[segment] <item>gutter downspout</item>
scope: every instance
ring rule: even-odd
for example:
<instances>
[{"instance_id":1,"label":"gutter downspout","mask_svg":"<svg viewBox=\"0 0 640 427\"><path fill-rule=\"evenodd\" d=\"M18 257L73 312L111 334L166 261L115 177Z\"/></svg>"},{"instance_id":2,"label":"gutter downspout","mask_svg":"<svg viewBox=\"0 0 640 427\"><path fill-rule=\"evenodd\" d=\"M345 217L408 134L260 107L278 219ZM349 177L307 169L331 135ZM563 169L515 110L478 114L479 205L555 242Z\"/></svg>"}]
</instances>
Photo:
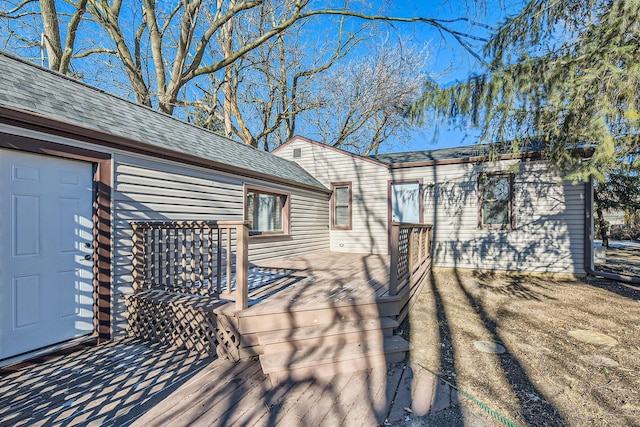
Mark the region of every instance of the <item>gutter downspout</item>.
<instances>
[{"instance_id":1,"label":"gutter downspout","mask_svg":"<svg viewBox=\"0 0 640 427\"><path fill-rule=\"evenodd\" d=\"M584 262L586 274L616 281L640 285L640 278L631 276L614 273L600 271L595 269L593 253L593 243L594 239L593 232L594 227L593 224L593 193L594 189L592 175L586 183L585 181L585 221L585 257Z\"/></svg>"}]
</instances>

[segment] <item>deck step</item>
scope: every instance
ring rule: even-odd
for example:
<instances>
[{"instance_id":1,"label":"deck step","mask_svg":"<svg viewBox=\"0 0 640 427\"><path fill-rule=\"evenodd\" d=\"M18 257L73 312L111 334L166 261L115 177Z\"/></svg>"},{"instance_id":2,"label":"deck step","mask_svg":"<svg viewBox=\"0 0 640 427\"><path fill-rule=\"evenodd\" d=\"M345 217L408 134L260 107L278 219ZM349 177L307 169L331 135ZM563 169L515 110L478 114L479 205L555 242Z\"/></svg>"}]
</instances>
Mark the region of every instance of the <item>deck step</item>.
<instances>
[{"instance_id":1,"label":"deck step","mask_svg":"<svg viewBox=\"0 0 640 427\"><path fill-rule=\"evenodd\" d=\"M283 309L277 312L263 313L259 311L247 310L234 314L238 319L240 331L244 334L251 333L259 333L277 330L307 327L314 327L318 325L339 322L361 321L368 319L384 317L394 314L394 310L390 310L376 302L363 302L357 304L337 306L315 306L297 309ZM393 307L397 305L394 300Z\"/></svg>"},{"instance_id":2,"label":"deck step","mask_svg":"<svg viewBox=\"0 0 640 427\"><path fill-rule=\"evenodd\" d=\"M398 323L390 318L385 317L381 318L354 321L336 322L329 324L290 329L286 329L257 334L264 353L279 353L287 351L299 351L312 348L324 347L356 342L368 342L372 345L382 345L384 338L393 336L393 330L398 327Z\"/></svg>"},{"instance_id":3,"label":"deck step","mask_svg":"<svg viewBox=\"0 0 640 427\"><path fill-rule=\"evenodd\" d=\"M396 362L402 360L410 347L410 343L398 336L387 337L382 344L378 340L359 342L354 342L325 346L318 346L297 351L267 352L260 356L260 362L264 373L269 375L271 382L275 385L290 380L299 381L314 377L332 376L339 373L361 370L383 365L390 362Z\"/></svg>"},{"instance_id":4,"label":"deck step","mask_svg":"<svg viewBox=\"0 0 640 427\"><path fill-rule=\"evenodd\" d=\"M313 341L317 339L327 339L335 336L351 334L358 334L361 336L368 331L382 330L385 336L391 336L394 330L399 326L398 322L388 317L327 323L326 324L302 327L292 329L290 328L258 333L260 345L268 346L297 341L304 343L306 341Z\"/></svg>"}]
</instances>

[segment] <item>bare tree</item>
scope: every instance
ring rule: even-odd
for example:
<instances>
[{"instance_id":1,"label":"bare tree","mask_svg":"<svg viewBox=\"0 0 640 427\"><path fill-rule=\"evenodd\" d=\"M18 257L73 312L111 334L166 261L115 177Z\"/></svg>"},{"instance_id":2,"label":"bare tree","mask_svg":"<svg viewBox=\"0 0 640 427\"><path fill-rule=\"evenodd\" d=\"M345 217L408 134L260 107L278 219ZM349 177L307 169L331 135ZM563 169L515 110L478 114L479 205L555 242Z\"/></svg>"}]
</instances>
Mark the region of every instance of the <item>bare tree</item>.
<instances>
[{"instance_id":1,"label":"bare tree","mask_svg":"<svg viewBox=\"0 0 640 427\"><path fill-rule=\"evenodd\" d=\"M302 116L307 120L314 116L318 129L334 124L340 127L340 135L328 135L322 138L335 145L349 146L359 151L376 151L391 133L405 129L406 124L398 122L407 97L386 81L383 70L376 70L373 64L363 64L362 71L371 75L348 75L348 66L320 83L320 77L342 60L367 33L362 31L371 22L422 22L463 41L468 36L453 29L457 21L419 17L403 18L371 13L371 8L354 0L330 0L321 4L305 0L186 0L167 2L147 0L0 0L0 22L9 30L3 41L15 51L23 47L47 51L50 67L64 73L71 73L71 64L81 61L83 75L110 76L109 91L124 87L118 94L133 97L139 103L172 115L178 109L182 115L252 145L269 150L295 134ZM316 45L312 45L308 34L314 26L316 30L327 22L335 22L336 31ZM378 87L394 88L396 96L392 99L353 83L378 80ZM343 121L337 122L319 112L327 106L339 112ZM367 110L373 103L379 106L375 113ZM406 61L400 54L397 58L399 65ZM348 113L353 107L358 115ZM335 85L341 78L344 86ZM338 99L339 94L351 99ZM397 64L388 64L391 71ZM351 72L361 67L358 63ZM358 91L351 96L349 90Z\"/></svg>"},{"instance_id":2,"label":"bare tree","mask_svg":"<svg viewBox=\"0 0 640 427\"><path fill-rule=\"evenodd\" d=\"M76 44L77 33L86 10L87 0L79 0L75 3L69 2L62 13L65 19L62 20L55 0L40 0L36 2L32 0L23 0L16 4L6 4L6 10L0 9L0 17L6 22L5 29L5 48L11 45L12 38L24 46L37 48L42 50L42 60L44 64L44 51L48 62L47 67L64 74L70 73L70 65L72 58L85 56L86 52L80 54L74 51ZM21 25L13 26L9 25L9 21L16 21ZM65 27L61 30L60 21L65 22Z\"/></svg>"},{"instance_id":3,"label":"bare tree","mask_svg":"<svg viewBox=\"0 0 640 427\"><path fill-rule=\"evenodd\" d=\"M25 48L39 46L39 35L36 30L24 35L17 30L24 18L41 20L50 57L55 56L51 64L64 63L69 51L76 53L75 44L78 40L76 32L84 15L85 38L100 39L102 46L77 53L81 56L96 54L114 54L121 63L137 102L152 106L152 97L157 103L156 108L171 114L176 105L181 102L180 93L188 83L221 70L285 31L297 22L318 16L350 16L361 20L378 21L423 22L462 39L466 36L449 27L452 21L421 17L401 18L359 12L353 5L355 0L337 2L327 1L320 9L308 0L185 0L173 2L159 2L155 0L43 0L39 3L28 0L17 1L8 0L1 2L0 19L19 22L9 33L8 37L23 43ZM251 11L271 18L256 28L242 28L254 35L242 44L228 46L228 50L210 49L215 40L232 26L234 21L241 21ZM67 26L63 32L57 22L65 22ZM66 35L64 46L62 34Z\"/></svg>"},{"instance_id":4,"label":"bare tree","mask_svg":"<svg viewBox=\"0 0 640 427\"><path fill-rule=\"evenodd\" d=\"M316 111L312 126L307 132L327 144L348 149L366 155L377 153L381 145L391 137L401 140L406 137L415 126L406 116L407 108L419 98L427 77L425 71L429 56L424 49L417 51L400 43L396 45L387 43L377 48L375 53L341 65L324 75L321 84L325 108Z\"/></svg>"},{"instance_id":5,"label":"bare tree","mask_svg":"<svg viewBox=\"0 0 640 427\"><path fill-rule=\"evenodd\" d=\"M303 113L323 106L321 99L313 93L318 77L344 57L364 38L369 36L362 25L353 31L345 31L345 18L341 17L333 22L325 22L324 29L331 28L325 39L319 39L314 32L318 30L305 21L301 21L290 27L287 32L280 34L225 68L223 75L213 74L208 89L201 87L206 92L203 98L210 102L192 105L195 110L203 109L209 112L208 116L196 111L191 114L198 116L199 122L218 113L217 122L223 122L225 135L238 138L249 144L269 151L294 135L298 118ZM243 27L229 25L220 35L220 43L222 51L229 52L232 45L242 45L255 36L245 28L254 28L261 32L264 26L273 25L275 18L272 8L266 7L245 16L241 23ZM247 26L249 19L253 24ZM219 97L214 100L215 92ZM309 41L315 38L315 44Z\"/></svg>"}]
</instances>

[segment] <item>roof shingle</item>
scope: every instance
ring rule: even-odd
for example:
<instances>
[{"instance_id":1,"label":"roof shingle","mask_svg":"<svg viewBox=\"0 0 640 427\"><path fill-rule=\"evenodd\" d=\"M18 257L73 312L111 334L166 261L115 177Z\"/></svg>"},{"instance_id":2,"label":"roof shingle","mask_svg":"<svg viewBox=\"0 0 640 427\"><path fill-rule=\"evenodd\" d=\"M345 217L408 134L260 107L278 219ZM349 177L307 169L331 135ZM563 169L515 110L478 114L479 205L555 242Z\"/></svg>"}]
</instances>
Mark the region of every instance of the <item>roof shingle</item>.
<instances>
[{"instance_id":1,"label":"roof shingle","mask_svg":"<svg viewBox=\"0 0 640 427\"><path fill-rule=\"evenodd\" d=\"M326 190L322 184L296 163L224 137L173 117L109 94L104 91L43 68L0 51L0 104L46 116L52 119L130 139L177 152L196 156L245 170L250 174L254 172Z\"/></svg>"}]
</instances>

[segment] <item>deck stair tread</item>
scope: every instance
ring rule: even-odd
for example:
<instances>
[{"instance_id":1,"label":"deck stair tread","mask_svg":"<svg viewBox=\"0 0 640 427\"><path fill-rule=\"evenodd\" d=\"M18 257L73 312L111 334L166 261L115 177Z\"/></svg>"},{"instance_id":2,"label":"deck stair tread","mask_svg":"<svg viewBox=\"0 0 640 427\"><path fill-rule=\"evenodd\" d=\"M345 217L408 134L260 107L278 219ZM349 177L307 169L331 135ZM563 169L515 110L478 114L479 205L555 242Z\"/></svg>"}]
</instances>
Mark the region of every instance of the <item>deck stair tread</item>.
<instances>
[{"instance_id":1,"label":"deck stair tread","mask_svg":"<svg viewBox=\"0 0 640 427\"><path fill-rule=\"evenodd\" d=\"M377 342L353 342L332 346L311 348L300 351L287 351L260 355L260 362L264 373L270 375L273 384L288 380L300 380L310 376L319 376L334 375L338 373L365 369L401 360L410 348L410 344L400 336L394 336L384 340L384 344Z\"/></svg>"},{"instance_id":2,"label":"deck stair tread","mask_svg":"<svg viewBox=\"0 0 640 427\"><path fill-rule=\"evenodd\" d=\"M312 339L322 337L363 332L373 330L395 329L399 326L396 321L388 317L372 319L356 320L342 322L334 322L326 324L303 327L291 329L281 329L257 334L261 345L267 345L278 344L287 342Z\"/></svg>"}]
</instances>

